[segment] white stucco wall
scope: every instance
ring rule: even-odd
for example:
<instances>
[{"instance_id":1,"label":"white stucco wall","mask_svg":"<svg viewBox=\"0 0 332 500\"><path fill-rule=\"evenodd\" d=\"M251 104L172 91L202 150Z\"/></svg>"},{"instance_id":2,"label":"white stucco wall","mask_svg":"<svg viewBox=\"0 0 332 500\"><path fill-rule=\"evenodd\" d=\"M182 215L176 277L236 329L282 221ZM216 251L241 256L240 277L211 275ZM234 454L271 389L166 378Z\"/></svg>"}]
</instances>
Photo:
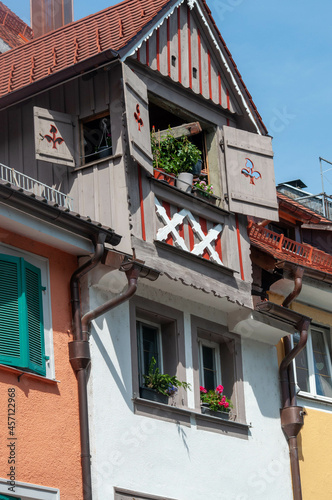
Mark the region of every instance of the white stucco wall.
<instances>
[{"instance_id":1,"label":"white stucco wall","mask_svg":"<svg viewBox=\"0 0 332 500\"><path fill-rule=\"evenodd\" d=\"M247 421L251 426L248 440L198 429L195 425L188 427L134 414L132 398L132 377L129 323L129 304L125 303L94 322L91 338L92 366L89 381L89 399L94 500L114 499L114 487L179 500L194 500L226 498L230 500L292 500L292 493L287 443L280 426L279 412L280 402L277 363L275 348L252 340L243 340L242 345L243 369L245 393L245 406ZM190 315L200 316L209 320L226 324L226 313L181 299L144 287L139 287L138 294L177 308L184 312L187 373L187 381L193 382L192 369ZM93 286L90 290L90 306L94 307L110 296ZM193 408L193 394L188 394L188 405Z\"/></svg>"}]
</instances>

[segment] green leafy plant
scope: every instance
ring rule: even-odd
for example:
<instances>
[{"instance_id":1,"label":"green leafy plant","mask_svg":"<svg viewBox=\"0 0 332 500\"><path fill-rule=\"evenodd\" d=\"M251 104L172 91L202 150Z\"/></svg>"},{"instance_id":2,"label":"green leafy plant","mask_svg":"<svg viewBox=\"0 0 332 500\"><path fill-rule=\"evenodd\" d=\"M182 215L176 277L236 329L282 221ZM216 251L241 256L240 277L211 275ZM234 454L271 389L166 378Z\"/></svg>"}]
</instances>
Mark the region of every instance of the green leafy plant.
<instances>
[{"instance_id":1,"label":"green leafy plant","mask_svg":"<svg viewBox=\"0 0 332 500\"><path fill-rule=\"evenodd\" d=\"M230 399L223 395L224 386L218 385L215 390L211 390L207 391L204 387L200 386L200 398L202 403L207 405L210 410L215 411L220 411L229 413L233 407Z\"/></svg>"},{"instance_id":2,"label":"green leafy plant","mask_svg":"<svg viewBox=\"0 0 332 500\"><path fill-rule=\"evenodd\" d=\"M154 357L152 357L149 367L149 371L147 375L143 375L144 378L145 386L167 396L174 396L179 388L177 387L182 387L187 390L190 389L190 384L178 380L176 376L171 376L167 374L161 374L159 369L156 365L156 361Z\"/></svg>"},{"instance_id":3,"label":"green leafy plant","mask_svg":"<svg viewBox=\"0 0 332 500\"><path fill-rule=\"evenodd\" d=\"M153 167L156 168L164 169L166 173L172 174L176 176L182 172L190 172L194 166L201 157L201 151L185 136L175 138L172 133L172 129L169 128L167 135L158 140L157 133L152 132L151 137L151 143L153 158Z\"/></svg>"}]
</instances>

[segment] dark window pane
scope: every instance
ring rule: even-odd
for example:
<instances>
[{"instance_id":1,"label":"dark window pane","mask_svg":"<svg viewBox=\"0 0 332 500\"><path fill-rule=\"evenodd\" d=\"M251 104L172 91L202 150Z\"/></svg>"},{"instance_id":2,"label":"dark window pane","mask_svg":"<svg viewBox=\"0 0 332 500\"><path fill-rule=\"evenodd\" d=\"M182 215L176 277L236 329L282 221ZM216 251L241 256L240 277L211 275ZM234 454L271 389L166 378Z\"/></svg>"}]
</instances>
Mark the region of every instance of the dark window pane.
<instances>
[{"instance_id":1,"label":"dark window pane","mask_svg":"<svg viewBox=\"0 0 332 500\"><path fill-rule=\"evenodd\" d=\"M204 346L203 344L202 349L203 379L203 383L204 387L208 390L215 389L216 385L216 379L215 356L215 349L210 347Z\"/></svg>"},{"instance_id":2,"label":"dark window pane","mask_svg":"<svg viewBox=\"0 0 332 500\"><path fill-rule=\"evenodd\" d=\"M142 325L142 335L143 357L143 373L146 374L149 372L149 367L153 356L156 361L156 365L160 370L160 357L158 347L158 329L154 327L151 327L147 325Z\"/></svg>"}]
</instances>

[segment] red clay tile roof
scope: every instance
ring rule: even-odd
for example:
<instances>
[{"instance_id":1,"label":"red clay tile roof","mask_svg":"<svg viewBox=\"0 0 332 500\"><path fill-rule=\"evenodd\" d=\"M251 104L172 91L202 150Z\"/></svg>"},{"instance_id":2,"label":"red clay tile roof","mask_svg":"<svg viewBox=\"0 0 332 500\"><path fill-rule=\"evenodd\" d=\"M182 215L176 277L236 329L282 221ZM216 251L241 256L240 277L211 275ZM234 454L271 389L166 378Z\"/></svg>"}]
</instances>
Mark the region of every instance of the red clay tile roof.
<instances>
[{"instance_id":1,"label":"red clay tile roof","mask_svg":"<svg viewBox=\"0 0 332 500\"><path fill-rule=\"evenodd\" d=\"M332 275L332 256L307 244L302 244L269 230L250 221L248 227L248 234L252 245L271 255L277 260L290 262L312 269Z\"/></svg>"},{"instance_id":2,"label":"red clay tile roof","mask_svg":"<svg viewBox=\"0 0 332 500\"><path fill-rule=\"evenodd\" d=\"M324 223L331 224L331 221L326 218L320 214L312 210L304 205L285 195L283 193L277 192L277 196L279 204L279 209L283 209L287 211L297 219L303 222Z\"/></svg>"},{"instance_id":3,"label":"red clay tile roof","mask_svg":"<svg viewBox=\"0 0 332 500\"><path fill-rule=\"evenodd\" d=\"M128 45L141 31L156 16L169 4L175 4L175 0L126 0L118 4L40 37L22 47L16 49L3 54L0 58L0 99L8 96L31 85L31 94L34 83L39 82L48 77L53 76L68 68L101 54L108 50L119 51ZM243 89L263 131L267 131L238 70L236 65L212 17L211 12L205 0L202 0L202 4L224 48ZM13 99L6 99L3 105L13 102Z\"/></svg>"},{"instance_id":4,"label":"red clay tile roof","mask_svg":"<svg viewBox=\"0 0 332 500\"><path fill-rule=\"evenodd\" d=\"M44 35L23 46L3 54L0 57L0 72L1 76L0 89L0 98L7 94L20 89L40 80L110 49L116 51L127 45L141 30L150 21L155 17L170 0L126 0L121 3Z\"/></svg>"},{"instance_id":5,"label":"red clay tile roof","mask_svg":"<svg viewBox=\"0 0 332 500\"><path fill-rule=\"evenodd\" d=\"M12 48L20 46L24 44L33 38L33 34L32 29L15 14L5 5L0 1L0 38L8 45Z\"/></svg>"}]
</instances>

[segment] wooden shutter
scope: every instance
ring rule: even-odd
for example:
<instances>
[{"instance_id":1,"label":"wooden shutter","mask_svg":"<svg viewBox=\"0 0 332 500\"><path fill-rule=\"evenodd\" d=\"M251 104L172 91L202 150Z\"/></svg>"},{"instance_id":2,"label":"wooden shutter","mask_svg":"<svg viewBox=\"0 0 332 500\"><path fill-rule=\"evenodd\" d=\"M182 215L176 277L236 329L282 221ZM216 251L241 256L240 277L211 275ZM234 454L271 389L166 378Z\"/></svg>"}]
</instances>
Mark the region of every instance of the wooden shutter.
<instances>
[{"instance_id":1,"label":"wooden shutter","mask_svg":"<svg viewBox=\"0 0 332 500\"><path fill-rule=\"evenodd\" d=\"M229 207L232 212L248 215L271 220L278 220L278 206L276 192L271 138L229 127L224 126L224 144L228 189Z\"/></svg>"},{"instance_id":2,"label":"wooden shutter","mask_svg":"<svg viewBox=\"0 0 332 500\"><path fill-rule=\"evenodd\" d=\"M0 255L0 363L30 370L41 375L46 375L45 351L44 346L44 333L42 309L41 280L41 274L39 269L27 262L22 258L5 255Z\"/></svg>"},{"instance_id":3,"label":"wooden shutter","mask_svg":"<svg viewBox=\"0 0 332 500\"><path fill-rule=\"evenodd\" d=\"M34 107L35 146L36 159L58 164L62 164L68 166L75 167L75 159L77 156L78 147L75 148L75 144L76 132L78 123L76 117L68 114L53 111L38 107Z\"/></svg>"},{"instance_id":4,"label":"wooden shutter","mask_svg":"<svg viewBox=\"0 0 332 500\"><path fill-rule=\"evenodd\" d=\"M13 366L24 367L24 354L21 347L23 334L22 316L24 308L24 295L22 286L21 271L21 259L14 257L1 254L0 259L0 363Z\"/></svg>"},{"instance_id":5,"label":"wooden shutter","mask_svg":"<svg viewBox=\"0 0 332 500\"><path fill-rule=\"evenodd\" d=\"M41 276L40 270L36 267L27 262L24 262L25 268L26 307L27 309L27 325L28 337L27 341L28 357L27 367L33 371L46 376L44 340L44 332L42 308L42 299Z\"/></svg>"},{"instance_id":6,"label":"wooden shutter","mask_svg":"<svg viewBox=\"0 0 332 500\"><path fill-rule=\"evenodd\" d=\"M125 102L127 119L127 129L129 141L130 153L133 159L146 169L149 173L153 174L153 161L151 149L150 130L148 107L148 101L147 88L143 81L127 66L124 64L122 65L123 71Z\"/></svg>"}]
</instances>

